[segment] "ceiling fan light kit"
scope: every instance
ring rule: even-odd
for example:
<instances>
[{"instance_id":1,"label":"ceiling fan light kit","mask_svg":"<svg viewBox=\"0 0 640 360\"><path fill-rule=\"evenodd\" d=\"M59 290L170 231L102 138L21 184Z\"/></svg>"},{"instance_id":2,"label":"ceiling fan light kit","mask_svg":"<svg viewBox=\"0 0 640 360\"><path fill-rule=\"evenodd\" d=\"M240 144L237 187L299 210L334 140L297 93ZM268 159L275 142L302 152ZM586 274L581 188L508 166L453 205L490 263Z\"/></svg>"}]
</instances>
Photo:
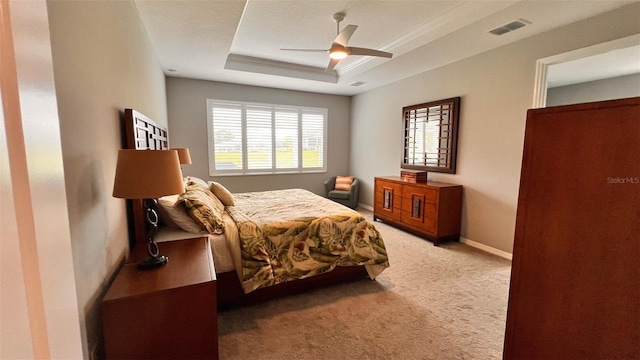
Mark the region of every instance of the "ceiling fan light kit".
<instances>
[{"instance_id":1,"label":"ceiling fan light kit","mask_svg":"<svg viewBox=\"0 0 640 360\"><path fill-rule=\"evenodd\" d=\"M331 59L335 59L338 60L343 59L349 56L350 52L344 47L334 43L331 48L328 52Z\"/></svg>"},{"instance_id":2,"label":"ceiling fan light kit","mask_svg":"<svg viewBox=\"0 0 640 360\"><path fill-rule=\"evenodd\" d=\"M357 25L347 25L341 32L339 26L345 15L344 13L335 13L332 18L337 24L337 35L332 44L330 49L326 50L316 49L282 49L280 50L314 52L323 51L329 53L330 61L325 71L330 71L342 60L351 55L373 56L380 57L391 58L393 54L386 52L372 49L347 46L349 40L357 28Z\"/></svg>"},{"instance_id":3,"label":"ceiling fan light kit","mask_svg":"<svg viewBox=\"0 0 640 360\"><path fill-rule=\"evenodd\" d=\"M349 53L348 55L346 52L339 50L338 51L334 51L329 53L329 57L336 60L340 60L345 58L348 57Z\"/></svg>"}]
</instances>

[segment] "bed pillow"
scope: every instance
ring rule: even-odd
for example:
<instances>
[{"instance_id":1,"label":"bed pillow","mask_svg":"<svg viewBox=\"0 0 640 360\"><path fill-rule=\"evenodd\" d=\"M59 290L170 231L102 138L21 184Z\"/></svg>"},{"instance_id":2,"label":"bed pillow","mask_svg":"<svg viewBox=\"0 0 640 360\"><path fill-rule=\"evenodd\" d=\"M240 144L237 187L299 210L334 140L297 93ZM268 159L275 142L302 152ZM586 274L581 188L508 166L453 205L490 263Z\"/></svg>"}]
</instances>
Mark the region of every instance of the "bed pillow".
<instances>
[{"instance_id":1,"label":"bed pillow","mask_svg":"<svg viewBox=\"0 0 640 360\"><path fill-rule=\"evenodd\" d=\"M165 196L158 199L158 207L157 207L160 219L167 227L178 228L191 233L201 233L204 229L202 225L198 223L191 217L182 201L178 202L179 195L172 195L168 196Z\"/></svg>"},{"instance_id":2,"label":"bed pillow","mask_svg":"<svg viewBox=\"0 0 640 360\"><path fill-rule=\"evenodd\" d=\"M197 177L192 176L188 176L184 179L185 185L185 187L189 185L194 184L200 185L206 188L208 188L209 184L208 186L207 182Z\"/></svg>"},{"instance_id":3,"label":"bed pillow","mask_svg":"<svg viewBox=\"0 0 640 360\"><path fill-rule=\"evenodd\" d=\"M354 178L353 176L336 176L335 186L334 189L336 190L345 191L349 191Z\"/></svg>"},{"instance_id":4,"label":"bed pillow","mask_svg":"<svg viewBox=\"0 0 640 360\"><path fill-rule=\"evenodd\" d=\"M211 201L212 206L213 206L220 212L224 212L225 206L220 199L217 198L209 188L208 184L204 185L204 186L199 183L191 183L185 187L186 191L193 191L197 192L198 196L204 197L207 201Z\"/></svg>"},{"instance_id":5,"label":"bed pillow","mask_svg":"<svg viewBox=\"0 0 640 360\"><path fill-rule=\"evenodd\" d=\"M222 217L224 206L220 201L208 188L193 184L187 186L186 191L178 197L178 202L184 202L189 213L193 219L204 227L211 234L223 234L225 229Z\"/></svg>"},{"instance_id":6,"label":"bed pillow","mask_svg":"<svg viewBox=\"0 0 640 360\"><path fill-rule=\"evenodd\" d=\"M226 206L234 206L234 201L232 193L221 184L217 182L211 181L209 183L209 190Z\"/></svg>"}]
</instances>

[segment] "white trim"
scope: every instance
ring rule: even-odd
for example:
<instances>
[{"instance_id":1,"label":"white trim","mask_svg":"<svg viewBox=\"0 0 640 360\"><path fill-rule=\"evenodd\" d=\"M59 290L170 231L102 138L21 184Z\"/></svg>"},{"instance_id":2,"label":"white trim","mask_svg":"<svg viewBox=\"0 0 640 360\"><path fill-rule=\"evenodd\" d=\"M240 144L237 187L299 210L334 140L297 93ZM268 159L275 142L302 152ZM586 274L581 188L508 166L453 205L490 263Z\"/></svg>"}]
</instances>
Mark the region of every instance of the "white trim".
<instances>
[{"instance_id":1,"label":"white trim","mask_svg":"<svg viewBox=\"0 0 640 360\"><path fill-rule=\"evenodd\" d=\"M547 80L548 66L555 64L566 62L586 57L604 53L614 50L634 46L640 44L640 34L638 34L579 49L536 60L536 69L533 102L533 108L542 108L546 106L547 84Z\"/></svg>"},{"instance_id":2,"label":"white trim","mask_svg":"<svg viewBox=\"0 0 640 360\"><path fill-rule=\"evenodd\" d=\"M534 89L533 100L533 108L542 108L546 106L547 88L548 85L547 80L548 66L551 64L544 63L543 59L539 59L536 63L536 69Z\"/></svg>"},{"instance_id":3,"label":"white trim","mask_svg":"<svg viewBox=\"0 0 640 360\"><path fill-rule=\"evenodd\" d=\"M492 247L476 242L461 236L460 238L460 242L483 251L487 252L500 257L510 260L512 260L512 254Z\"/></svg>"},{"instance_id":4,"label":"white trim","mask_svg":"<svg viewBox=\"0 0 640 360\"><path fill-rule=\"evenodd\" d=\"M373 207L368 205L366 205L362 203L358 203L357 207L361 207L372 212L374 211Z\"/></svg>"},{"instance_id":5,"label":"white trim","mask_svg":"<svg viewBox=\"0 0 640 360\"><path fill-rule=\"evenodd\" d=\"M487 252L505 259L512 260L512 254L480 243L470 240L461 236L460 238L460 242L483 251ZM365 209L373 212L373 207L362 203L358 203L358 207L361 207Z\"/></svg>"},{"instance_id":6,"label":"white trim","mask_svg":"<svg viewBox=\"0 0 640 360\"><path fill-rule=\"evenodd\" d=\"M1 217L0 234L0 271L2 278L0 289L0 357L10 359L36 358L59 359L88 359L85 328L93 329L88 325L91 311L79 306L94 302L78 295L73 261L71 227L67 216L51 216L51 214L67 214L69 210L63 163L59 109L55 88L51 33L46 1L0 1L0 62L2 70L0 85L0 100L4 106L0 115L0 208ZM107 263L95 267L95 274L106 271Z\"/></svg>"},{"instance_id":7,"label":"white trim","mask_svg":"<svg viewBox=\"0 0 640 360\"><path fill-rule=\"evenodd\" d=\"M207 133L208 167L210 176L212 172L211 169L214 169L215 165L214 158L215 160L215 146L213 142L213 136L212 138L213 130L213 114L211 110L212 104L216 101L213 99L206 99L206 105L205 103L206 108L207 118Z\"/></svg>"},{"instance_id":8,"label":"white trim","mask_svg":"<svg viewBox=\"0 0 640 360\"><path fill-rule=\"evenodd\" d=\"M236 54L228 54L224 68L230 70L234 70L278 76L283 76L330 83L338 83L338 73L334 70L326 71L325 67L316 67L297 64L254 57Z\"/></svg>"}]
</instances>

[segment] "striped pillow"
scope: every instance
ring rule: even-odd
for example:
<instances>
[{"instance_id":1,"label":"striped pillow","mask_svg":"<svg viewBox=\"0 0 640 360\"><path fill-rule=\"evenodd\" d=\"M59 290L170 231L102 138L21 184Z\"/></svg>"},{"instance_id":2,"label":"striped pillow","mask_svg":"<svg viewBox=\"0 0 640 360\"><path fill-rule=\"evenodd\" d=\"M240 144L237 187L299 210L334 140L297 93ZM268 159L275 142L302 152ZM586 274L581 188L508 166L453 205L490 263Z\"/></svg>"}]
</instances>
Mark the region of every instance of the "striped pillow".
<instances>
[{"instance_id":1,"label":"striped pillow","mask_svg":"<svg viewBox=\"0 0 640 360\"><path fill-rule=\"evenodd\" d=\"M348 191L350 190L354 177L352 176L336 176L335 189L335 190Z\"/></svg>"}]
</instances>

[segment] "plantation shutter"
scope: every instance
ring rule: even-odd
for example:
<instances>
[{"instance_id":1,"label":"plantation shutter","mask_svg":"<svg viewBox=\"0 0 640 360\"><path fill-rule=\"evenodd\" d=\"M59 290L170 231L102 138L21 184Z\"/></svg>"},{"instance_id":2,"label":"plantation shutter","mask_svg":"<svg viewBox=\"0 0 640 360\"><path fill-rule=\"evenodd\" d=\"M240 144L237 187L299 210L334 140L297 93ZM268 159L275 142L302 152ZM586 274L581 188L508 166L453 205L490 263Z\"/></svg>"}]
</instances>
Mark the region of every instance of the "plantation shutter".
<instances>
[{"instance_id":1,"label":"plantation shutter","mask_svg":"<svg viewBox=\"0 0 640 360\"><path fill-rule=\"evenodd\" d=\"M243 148L242 139L242 105L238 104L214 103L212 111L212 124L214 140L215 170L242 169L243 165L242 148Z\"/></svg>"},{"instance_id":2,"label":"plantation shutter","mask_svg":"<svg viewBox=\"0 0 640 360\"><path fill-rule=\"evenodd\" d=\"M281 169L293 169L298 168L299 162L298 117L298 111L293 109L289 109L275 108L275 130L276 152L276 168Z\"/></svg>"},{"instance_id":3,"label":"plantation shutter","mask_svg":"<svg viewBox=\"0 0 640 360\"><path fill-rule=\"evenodd\" d=\"M248 169L271 169L273 161L272 117L271 107L267 106L258 106L253 105L246 106L246 110L247 166Z\"/></svg>"},{"instance_id":4,"label":"plantation shutter","mask_svg":"<svg viewBox=\"0 0 640 360\"><path fill-rule=\"evenodd\" d=\"M306 110L302 110L302 135L303 155L302 168L322 168L324 165L324 129L325 117L322 111Z\"/></svg>"},{"instance_id":5,"label":"plantation shutter","mask_svg":"<svg viewBox=\"0 0 640 360\"><path fill-rule=\"evenodd\" d=\"M209 175L214 176L249 174L265 174L326 171L326 145L327 109L304 108L282 105L237 102L207 99L208 116L209 162Z\"/></svg>"}]
</instances>

